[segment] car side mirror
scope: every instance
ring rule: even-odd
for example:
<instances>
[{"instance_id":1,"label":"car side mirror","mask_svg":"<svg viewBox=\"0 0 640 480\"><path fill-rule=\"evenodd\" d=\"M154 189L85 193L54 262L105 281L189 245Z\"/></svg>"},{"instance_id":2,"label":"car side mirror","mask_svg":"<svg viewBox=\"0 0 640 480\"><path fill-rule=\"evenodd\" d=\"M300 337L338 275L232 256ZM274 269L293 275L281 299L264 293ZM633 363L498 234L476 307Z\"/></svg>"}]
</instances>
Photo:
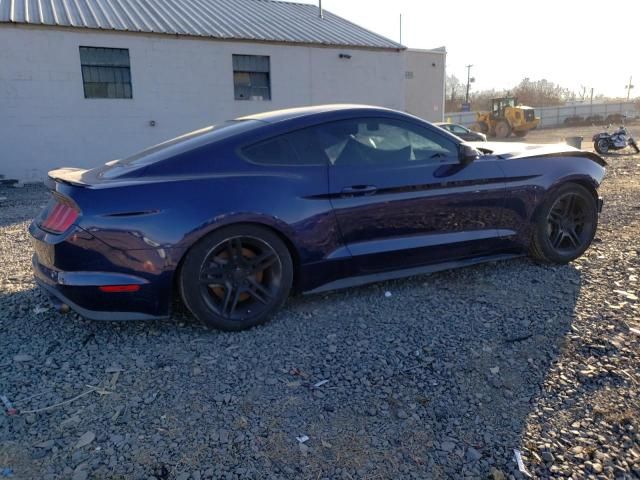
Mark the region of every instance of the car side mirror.
<instances>
[{"instance_id":1,"label":"car side mirror","mask_svg":"<svg viewBox=\"0 0 640 480\"><path fill-rule=\"evenodd\" d=\"M471 163L479 157L479 152L474 148L469 145L463 144L461 146L459 158L461 164L466 165Z\"/></svg>"}]
</instances>

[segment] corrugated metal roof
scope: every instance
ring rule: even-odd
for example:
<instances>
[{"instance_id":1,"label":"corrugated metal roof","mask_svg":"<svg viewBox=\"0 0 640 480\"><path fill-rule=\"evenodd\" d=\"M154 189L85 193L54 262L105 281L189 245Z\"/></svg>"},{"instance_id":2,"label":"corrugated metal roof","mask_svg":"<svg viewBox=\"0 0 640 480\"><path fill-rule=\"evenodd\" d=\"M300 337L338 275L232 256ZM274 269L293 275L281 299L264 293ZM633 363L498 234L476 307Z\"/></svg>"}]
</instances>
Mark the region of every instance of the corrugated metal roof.
<instances>
[{"instance_id":1,"label":"corrugated metal roof","mask_svg":"<svg viewBox=\"0 0 640 480\"><path fill-rule=\"evenodd\" d=\"M268 0L0 0L0 22L4 22L137 32L147 32L233 39L381 48L405 48L399 44L365 29L325 10L321 19L318 7L314 5Z\"/></svg>"}]
</instances>

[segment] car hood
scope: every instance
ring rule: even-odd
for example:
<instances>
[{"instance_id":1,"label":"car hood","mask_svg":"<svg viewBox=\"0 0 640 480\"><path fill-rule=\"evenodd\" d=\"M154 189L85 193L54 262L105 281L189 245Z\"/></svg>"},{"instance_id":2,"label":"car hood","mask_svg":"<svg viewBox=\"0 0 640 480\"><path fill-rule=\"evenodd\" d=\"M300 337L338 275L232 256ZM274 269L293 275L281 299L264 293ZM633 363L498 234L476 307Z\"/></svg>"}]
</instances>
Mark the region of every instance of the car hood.
<instances>
[{"instance_id":1,"label":"car hood","mask_svg":"<svg viewBox=\"0 0 640 480\"><path fill-rule=\"evenodd\" d=\"M575 156L585 157L594 161L603 166L607 165L604 159L595 153L581 150L565 144L534 144L514 142L466 142L483 153L497 156L503 159L516 159L537 157L560 156L558 157Z\"/></svg>"}]
</instances>

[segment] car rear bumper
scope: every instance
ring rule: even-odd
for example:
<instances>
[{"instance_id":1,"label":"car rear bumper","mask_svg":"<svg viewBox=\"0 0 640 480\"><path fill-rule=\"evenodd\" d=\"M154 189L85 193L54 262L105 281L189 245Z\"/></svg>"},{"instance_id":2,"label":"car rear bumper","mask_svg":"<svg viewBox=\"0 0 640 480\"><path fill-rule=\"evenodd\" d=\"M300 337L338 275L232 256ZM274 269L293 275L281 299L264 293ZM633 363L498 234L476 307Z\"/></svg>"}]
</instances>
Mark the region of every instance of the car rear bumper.
<instances>
[{"instance_id":1,"label":"car rear bumper","mask_svg":"<svg viewBox=\"0 0 640 480\"><path fill-rule=\"evenodd\" d=\"M137 311L126 311L117 307L128 303L137 304L136 298L148 285L147 281L138 277L120 274L110 274L102 272L62 272L50 269L40 264L35 254L32 261L35 280L38 285L51 299L56 306L66 305L87 319L96 320L156 320L168 317L155 315ZM119 293L104 293L99 290L99 286L133 284L140 285L141 290L134 293L125 292Z\"/></svg>"},{"instance_id":2,"label":"car rear bumper","mask_svg":"<svg viewBox=\"0 0 640 480\"><path fill-rule=\"evenodd\" d=\"M36 282L48 295L54 297L54 303L66 305L88 319L101 320L151 320L169 317L172 291L172 270L166 269L156 250L142 251L127 251L113 248L98 240L89 233L74 226L66 234L54 235L42 230L33 222L29 229L32 239L33 254L32 266ZM122 291L122 287L133 287L136 291ZM157 263L152 263L149 259L155 259Z\"/></svg>"},{"instance_id":3,"label":"car rear bumper","mask_svg":"<svg viewBox=\"0 0 640 480\"><path fill-rule=\"evenodd\" d=\"M49 296L53 304L58 308L63 305L67 306L83 317L90 320L108 321L153 320L165 319L165 316L155 316L143 313L137 312L105 311L90 310L82 307L67 297L60 291L45 283L36 278L36 282L41 289Z\"/></svg>"}]
</instances>

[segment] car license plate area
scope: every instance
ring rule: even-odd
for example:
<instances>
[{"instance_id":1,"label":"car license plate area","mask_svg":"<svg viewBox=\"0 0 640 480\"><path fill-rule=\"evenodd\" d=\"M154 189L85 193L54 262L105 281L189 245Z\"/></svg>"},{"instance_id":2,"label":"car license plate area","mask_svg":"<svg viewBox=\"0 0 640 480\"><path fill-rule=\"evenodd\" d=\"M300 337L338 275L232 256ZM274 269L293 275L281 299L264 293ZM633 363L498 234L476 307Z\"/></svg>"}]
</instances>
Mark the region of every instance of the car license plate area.
<instances>
[{"instance_id":1,"label":"car license plate area","mask_svg":"<svg viewBox=\"0 0 640 480\"><path fill-rule=\"evenodd\" d=\"M49 267L53 267L55 264L55 249L53 245L43 242L32 237L32 244L35 255L37 260L41 265Z\"/></svg>"}]
</instances>

